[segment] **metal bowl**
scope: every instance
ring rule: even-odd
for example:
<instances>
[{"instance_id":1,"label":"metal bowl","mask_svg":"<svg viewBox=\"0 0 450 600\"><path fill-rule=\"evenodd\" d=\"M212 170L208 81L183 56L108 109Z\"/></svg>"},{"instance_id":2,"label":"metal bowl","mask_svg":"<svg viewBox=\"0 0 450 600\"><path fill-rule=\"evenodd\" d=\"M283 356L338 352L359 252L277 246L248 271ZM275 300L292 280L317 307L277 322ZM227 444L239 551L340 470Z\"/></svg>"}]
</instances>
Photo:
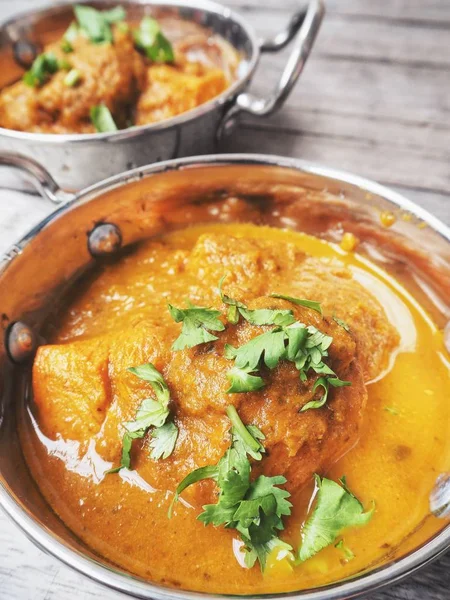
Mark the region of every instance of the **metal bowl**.
<instances>
[{"instance_id":1,"label":"metal bowl","mask_svg":"<svg viewBox=\"0 0 450 600\"><path fill-rule=\"evenodd\" d=\"M296 160L254 155L220 155L177 160L132 170L99 183L74 195L61 192L51 176L34 161L14 155L2 155L0 164L14 166L28 172L46 198L61 205L13 246L0 260L0 309L2 328L0 339L0 504L33 542L74 569L107 586L135 597L162 600L201 600L207 596L198 593L169 589L132 576L94 553L66 528L43 499L25 464L17 433L16 413L25 402L29 388L30 363L39 341L41 325L58 300L100 257L161 232L186 226L199 221L251 221L302 230L302 217L307 211L309 223L312 213L323 238L332 240L338 223L349 231L363 228L385 257L400 255L407 264L408 285L413 289L422 280L426 286L427 308L442 328L449 316L450 278L450 230L434 217L393 191L357 176ZM327 587L279 595L295 600L332 600L353 597L394 582L431 561L450 547L450 525L444 520L441 531L415 550L386 564ZM430 500L434 514L447 514L450 503L450 478L443 473ZM379 212L387 210L399 217L391 229L382 228ZM230 196L234 199L234 212L219 210ZM382 265L389 270L389 260Z\"/></svg>"},{"instance_id":2,"label":"metal bowl","mask_svg":"<svg viewBox=\"0 0 450 600\"><path fill-rule=\"evenodd\" d=\"M194 109L162 122L127 129L112 133L82 134L45 134L21 132L0 128L0 151L19 152L48 166L51 173L65 189L76 190L128 169L159 161L186 156L213 152L219 139L232 130L240 113L248 113L261 117L268 115L280 108L292 89L302 70L318 32L324 12L322 0L310 0L309 6L295 14L286 29L270 40L259 41L250 25L230 9L206 0L126 1L122 2L133 19L139 19L145 14L170 12L171 16L194 22L223 37L241 54L241 59L236 81L220 95ZM73 4L66 3L22 14L0 25L0 59L2 66L0 88L18 79L23 72L23 65L36 48L40 49L51 35L62 34L73 19ZM262 52L278 52L294 39L294 45L278 84L268 98L257 98L245 92L255 72ZM83 1L98 8L110 8L117 5L117 0Z\"/></svg>"}]
</instances>

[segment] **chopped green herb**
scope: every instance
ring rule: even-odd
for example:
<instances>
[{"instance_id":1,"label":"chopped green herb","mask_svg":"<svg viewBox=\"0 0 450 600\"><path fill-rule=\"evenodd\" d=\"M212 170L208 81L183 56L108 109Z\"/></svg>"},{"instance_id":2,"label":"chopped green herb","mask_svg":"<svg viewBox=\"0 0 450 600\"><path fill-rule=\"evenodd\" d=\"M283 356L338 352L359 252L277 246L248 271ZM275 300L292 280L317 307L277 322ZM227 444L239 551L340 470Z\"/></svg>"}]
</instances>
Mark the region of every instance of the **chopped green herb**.
<instances>
[{"instance_id":1,"label":"chopped green herb","mask_svg":"<svg viewBox=\"0 0 450 600\"><path fill-rule=\"evenodd\" d=\"M337 538L347 527L362 526L368 523L372 517L375 507L365 513L362 504L348 489L345 483L345 479L341 480L342 486L331 480L315 475L318 491L314 509L311 515L303 526L302 535L302 542L299 553L299 558L302 562L307 560L319 552L324 548L334 543Z\"/></svg>"},{"instance_id":2,"label":"chopped green herb","mask_svg":"<svg viewBox=\"0 0 450 600\"><path fill-rule=\"evenodd\" d=\"M271 297L285 300L300 306L308 308L314 310L322 315L322 310L321 306L319 302L289 296L281 294L271 294Z\"/></svg>"},{"instance_id":3,"label":"chopped green herb","mask_svg":"<svg viewBox=\"0 0 450 600\"><path fill-rule=\"evenodd\" d=\"M244 308L239 308L239 312L245 320L251 324L261 326L268 325L287 326L295 322L295 318L292 311L279 309L256 309L252 310Z\"/></svg>"},{"instance_id":4,"label":"chopped green herb","mask_svg":"<svg viewBox=\"0 0 450 600\"><path fill-rule=\"evenodd\" d=\"M112 116L110 111L104 104L100 104L92 107L90 113L91 120L96 129L96 131L101 133L106 132L110 132L117 131L117 127Z\"/></svg>"},{"instance_id":5,"label":"chopped green herb","mask_svg":"<svg viewBox=\"0 0 450 600\"><path fill-rule=\"evenodd\" d=\"M58 71L60 67L58 60L55 54L51 52L47 52L39 55L34 61L30 69L23 76L23 80L25 84L31 87L38 87L46 82L50 76Z\"/></svg>"},{"instance_id":6,"label":"chopped green herb","mask_svg":"<svg viewBox=\"0 0 450 600\"><path fill-rule=\"evenodd\" d=\"M134 37L136 46L145 52L146 56L154 62L165 63L174 62L175 57L172 45L162 32L158 23L155 19L147 16L141 20L139 29L134 32Z\"/></svg>"},{"instance_id":7,"label":"chopped green herb","mask_svg":"<svg viewBox=\"0 0 450 600\"><path fill-rule=\"evenodd\" d=\"M81 79L81 75L79 71L76 69L71 69L67 74L64 80L64 84L69 87L73 87L77 85Z\"/></svg>"},{"instance_id":8,"label":"chopped green herb","mask_svg":"<svg viewBox=\"0 0 450 600\"><path fill-rule=\"evenodd\" d=\"M285 353L285 332L279 328L275 328L251 339L248 343L236 348L228 344L225 347L225 356L226 358L235 360L235 366L248 372L252 372L258 369L262 361L270 369L275 368Z\"/></svg>"},{"instance_id":9,"label":"chopped green herb","mask_svg":"<svg viewBox=\"0 0 450 600\"><path fill-rule=\"evenodd\" d=\"M291 310L271 309L257 309L251 310L244 304L226 295L222 291L223 280L227 277L223 276L219 283L219 291L222 301L229 306L227 316L227 320L232 324L237 324L239 320L239 313L247 321L251 324L260 326L267 325L273 325L286 326L296 322Z\"/></svg>"},{"instance_id":10,"label":"chopped green herb","mask_svg":"<svg viewBox=\"0 0 450 600\"><path fill-rule=\"evenodd\" d=\"M227 372L227 376L230 381L230 386L226 391L226 393L238 393L255 391L265 386L263 379L257 375L253 375L245 369L243 369L236 367L234 367Z\"/></svg>"},{"instance_id":11,"label":"chopped green herb","mask_svg":"<svg viewBox=\"0 0 450 600\"><path fill-rule=\"evenodd\" d=\"M107 473L115 473L124 468L130 469L131 459L131 448L133 439L142 439L147 433L150 427L154 427L150 444L151 450L151 458L157 460L162 457L166 458L173 452L178 434L178 429L172 422L166 422L169 415L168 405L170 401L170 394L168 386L163 377L151 362L137 367L132 367L127 370L143 380L149 382L157 399L150 398L143 400L137 411L135 419L124 424L126 431L123 437L121 463L119 467L111 469Z\"/></svg>"},{"instance_id":12,"label":"chopped green herb","mask_svg":"<svg viewBox=\"0 0 450 600\"><path fill-rule=\"evenodd\" d=\"M251 425L245 426L237 413L236 408L232 405L227 406L227 414L232 424L232 439L234 447L242 454L249 454L254 460L261 460L263 452L265 452L264 447L260 441L266 438L264 435L256 426Z\"/></svg>"},{"instance_id":13,"label":"chopped green herb","mask_svg":"<svg viewBox=\"0 0 450 600\"><path fill-rule=\"evenodd\" d=\"M204 512L197 517L206 525L211 524L237 530L245 544L245 563L250 567L258 560L263 571L265 567L267 557L275 548L282 546L286 552L291 553L293 547L278 539L278 532L284 528L282 517L290 515L292 505L288 500L289 492L277 486L287 483L283 476L267 477L263 475L250 482L251 466L247 454L259 460L264 449L260 441L263 437L262 433L255 427L244 425L234 407L230 405L226 411L232 423L232 444L217 465L198 469L189 474L178 486L169 511L170 518L173 505L186 487L203 479L214 479L219 489L218 503L203 506Z\"/></svg>"},{"instance_id":14,"label":"chopped green herb","mask_svg":"<svg viewBox=\"0 0 450 600\"><path fill-rule=\"evenodd\" d=\"M227 318L228 322L232 324L237 324L239 320L239 315L238 308L247 308L244 304L228 296L222 292L222 288L226 275L225 275L220 279L219 286L219 291L221 299L223 303L228 305Z\"/></svg>"},{"instance_id":15,"label":"chopped green herb","mask_svg":"<svg viewBox=\"0 0 450 600\"><path fill-rule=\"evenodd\" d=\"M388 406L384 407L384 410L391 414L395 416L398 416L400 414L398 410L393 407L389 407Z\"/></svg>"},{"instance_id":16,"label":"chopped green herb","mask_svg":"<svg viewBox=\"0 0 450 600\"><path fill-rule=\"evenodd\" d=\"M343 328L344 328L345 331L350 332L350 326L344 321L333 315L333 319L337 324Z\"/></svg>"},{"instance_id":17,"label":"chopped green herb","mask_svg":"<svg viewBox=\"0 0 450 600\"><path fill-rule=\"evenodd\" d=\"M151 434L150 446L152 450L150 455L152 459L156 460L169 458L168 457L172 454L178 437L178 429L173 422L166 422L165 424L154 429Z\"/></svg>"},{"instance_id":18,"label":"chopped green herb","mask_svg":"<svg viewBox=\"0 0 450 600\"><path fill-rule=\"evenodd\" d=\"M124 9L119 6L111 10L99 11L92 7L84 5L75 5L74 10L79 27L93 43L113 42L113 34L111 28L111 24L121 21L126 17L126 13ZM67 38L67 31L65 37Z\"/></svg>"},{"instance_id":19,"label":"chopped green herb","mask_svg":"<svg viewBox=\"0 0 450 600\"><path fill-rule=\"evenodd\" d=\"M316 380L312 389L313 393L320 387L322 387L324 391L320 399L311 401L309 402L301 408L300 412L304 412L310 409L316 409L320 408L326 404L329 390L329 386L337 387L350 386L351 382L341 380L336 377L321 377Z\"/></svg>"},{"instance_id":20,"label":"chopped green herb","mask_svg":"<svg viewBox=\"0 0 450 600\"><path fill-rule=\"evenodd\" d=\"M172 346L172 350L182 350L186 348L191 348L198 345L219 339L209 331L223 331L225 327L218 317L221 315L220 311L209 308L195 306L189 303L188 309L179 309L169 304L168 306L171 316L177 323L182 322L183 324L181 334L175 341Z\"/></svg>"},{"instance_id":21,"label":"chopped green herb","mask_svg":"<svg viewBox=\"0 0 450 600\"><path fill-rule=\"evenodd\" d=\"M341 539L336 545L335 543L335 548L336 548L342 551L345 557L346 561L354 560L355 556L351 549L346 546L343 539Z\"/></svg>"},{"instance_id":22,"label":"chopped green herb","mask_svg":"<svg viewBox=\"0 0 450 600\"><path fill-rule=\"evenodd\" d=\"M291 322L291 311L267 311L273 313L270 317L278 326L254 338L239 348L226 344L224 357L235 360L235 367L226 374L232 383L227 393L238 393L254 391L263 387L264 382L257 372L264 363L269 369L275 368L281 360L288 360L295 363L302 381L306 381L310 369L321 376L314 385L313 393L321 386L325 389L321 399L309 402L302 408L301 412L314 408L319 408L327 402L329 386L337 387L351 384L339 379L331 368L322 361L328 356L328 349L332 342L333 338L321 332L313 326L306 326L299 322ZM267 323L265 314L258 314L255 321ZM239 308L239 312L247 319L246 310ZM265 309L253 313L265 313Z\"/></svg>"},{"instance_id":23,"label":"chopped green herb","mask_svg":"<svg viewBox=\"0 0 450 600\"><path fill-rule=\"evenodd\" d=\"M73 43L79 34L79 30L78 26L76 22L72 22L67 29L63 36L61 44L61 50L66 53L69 53L73 51Z\"/></svg>"},{"instance_id":24,"label":"chopped green herb","mask_svg":"<svg viewBox=\"0 0 450 600\"><path fill-rule=\"evenodd\" d=\"M156 369L152 363L147 363L136 367L132 367L127 370L139 378L150 383L158 400L162 405L167 406L170 399L170 393L166 382L160 372Z\"/></svg>"}]
</instances>

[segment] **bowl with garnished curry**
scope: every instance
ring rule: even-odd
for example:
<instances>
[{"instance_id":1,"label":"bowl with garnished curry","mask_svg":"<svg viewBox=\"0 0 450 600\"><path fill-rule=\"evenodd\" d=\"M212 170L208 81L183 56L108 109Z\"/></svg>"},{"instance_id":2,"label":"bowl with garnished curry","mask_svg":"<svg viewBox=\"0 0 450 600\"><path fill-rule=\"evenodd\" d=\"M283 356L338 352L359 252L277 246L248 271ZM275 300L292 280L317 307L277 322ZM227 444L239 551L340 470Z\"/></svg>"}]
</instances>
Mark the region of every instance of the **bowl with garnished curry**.
<instances>
[{"instance_id":1,"label":"bowl with garnished curry","mask_svg":"<svg viewBox=\"0 0 450 600\"><path fill-rule=\"evenodd\" d=\"M298 78L316 37L324 11L322 0L314 0L294 15L286 30L268 42L258 40L251 26L229 9L207 0L188 2L177 0L117 3L109 0L94 2L66 3L24 13L0 25L0 57L2 64L0 79L0 150L19 152L46 164L60 185L70 190L79 189L127 169L163 160L213 151L219 139L233 128L240 113L245 112L265 116L279 108ZM255 98L245 92L254 74L262 52L280 50L292 41L293 48L279 85L268 98Z\"/></svg>"},{"instance_id":2,"label":"bowl with garnished curry","mask_svg":"<svg viewBox=\"0 0 450 600\"><path fill-rule=\"evenodd\" d=\"M377 184L354 176L294 160L246 155L182 159L124 173L63 201L63 205L4 256L0 276L2 327L1 352L0 503L32 540L77 570L115 589L140 598L199 598L212 595L261 597L279 595L317 600L353 597L397 580L449 548L449 343L450 237L448 228L404 198ZM21 163L36 174L35 164Z\"/></svg>"}]
</instances>

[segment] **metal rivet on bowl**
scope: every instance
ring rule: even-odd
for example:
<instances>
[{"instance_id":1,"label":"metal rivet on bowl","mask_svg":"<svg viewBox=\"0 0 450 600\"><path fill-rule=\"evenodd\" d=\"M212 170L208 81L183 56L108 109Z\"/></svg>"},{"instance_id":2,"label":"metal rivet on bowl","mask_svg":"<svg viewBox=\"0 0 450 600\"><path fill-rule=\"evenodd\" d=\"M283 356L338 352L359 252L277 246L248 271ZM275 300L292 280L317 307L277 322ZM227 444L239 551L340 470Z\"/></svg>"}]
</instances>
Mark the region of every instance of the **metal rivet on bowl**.
<instances>
[{"instance_id":1,"label":"metal rivet on bowl","mask_svg":"<svg viewBox=\"0 0 450 600\"><path fill-rule=\"evenodd\" d=\"M24 323L19 321L17 321L9 326L5 334L5 345L9 356L12 361L16 363L22 363L30 359L34 356L38 345L37 338L31 327Z\"/></svg>"},{"instance_id":2,"label":"metal rivet on bowl","mask_svg":"<svg viewBox=\"0 0 450 600\"><path fill-rule=\"evenodd\" d=\"M96 225L92 231L88 233L88 249L93 257L110 256L117 252L122 247L122 236L120 230L116 225L109 223L101 223Z\"/></svg>"},{"instance_id":3,"label":"metal rivet on bowl","mask_svg":"<svg viewBox=\"0 0 450 600\"><path fill-rule=\"evenodd\" d=\"M33 62L39 53L38 49L35 44L29 41L25 40L17 40L13 45L13 55L16 62L22 67L26 69L30 68Z\"/></svg>"}]
</instances>

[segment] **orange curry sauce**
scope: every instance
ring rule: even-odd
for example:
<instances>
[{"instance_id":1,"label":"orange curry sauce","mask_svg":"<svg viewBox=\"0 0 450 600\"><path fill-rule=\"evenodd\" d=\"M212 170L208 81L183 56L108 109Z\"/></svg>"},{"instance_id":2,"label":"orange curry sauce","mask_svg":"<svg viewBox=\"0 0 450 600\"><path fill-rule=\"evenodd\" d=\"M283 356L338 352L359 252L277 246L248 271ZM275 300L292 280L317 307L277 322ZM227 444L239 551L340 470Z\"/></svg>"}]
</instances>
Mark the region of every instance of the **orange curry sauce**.
<instances>
[{"instance_id":1,"label":"orange curry sauce","mask_svg":"<svg viewBox=\"0 0 450 600\"><path fill-rule=\"evenodd\" d=\"M445 522L429 515L429 494L439 473L450 469L448 358L441 333L414 298L395 279L360 255L304 234L256 225L200 225L148 241L115 264L103 267L93 275L47 327L49 345L39 350L34 369L34 401L21 421L21 438L27 462L45 498L68 527L99 555L130 573L168 586L206 592L242 594L290 591L324 585L350 576L404 554L442 528ZM224 406L233 401L244 419L251 414L270 439L273 414L267 411L266 421L248 406L258 401L243 394L225 394L228 382L216 383L224 359L215 357L213 367L196 348L172 356L168 349L181 330L168 314L167 303L184 308L187 297L195 304L225 310L218 294L218 278L228 273L226 292L251 305L274 291L321 301L328 328L334 313L349 323L369 357L359 357L367 386L357 435L317 462L319 473L336 481L345 473L349 487L367 508L373 499L376 507L372 520L364 527L345 530L342 537L355 556L351 561L333 544L298 567L272 556L263 575L258 566L244 568L237 532L204 525L196 519L205 501L211 501L212 483L199 483L186 491L169 521L167 511L177 483L196 466L216 463L229 444ZM180 424L180 438L172 456L161 461L150 460L147 439L134 443L132 456L134 470L105 475L105 471L119 463L123 422L133 417L140 400L151 395L150 386L126 373L126 368L151 360L163 372L176 403L176 416ZM280 537L298 548L314 490L310 474L302 486L291 486L293 510ZM295 477L301 464L282 460L268 469L273 473ZM357 407L345 413L339 431L351 430L358 418ZM352 402L351 387L338 390L330 402ZM287 370L282 383L274 379L268 393L291 385ZM341 278L347 296L332 284ZM304 320L319 318L304 311L299 313ZM288 439L295 434L281 421ZM370 347L374 337L378 349Z\"/></svg>"}]
</instances>

